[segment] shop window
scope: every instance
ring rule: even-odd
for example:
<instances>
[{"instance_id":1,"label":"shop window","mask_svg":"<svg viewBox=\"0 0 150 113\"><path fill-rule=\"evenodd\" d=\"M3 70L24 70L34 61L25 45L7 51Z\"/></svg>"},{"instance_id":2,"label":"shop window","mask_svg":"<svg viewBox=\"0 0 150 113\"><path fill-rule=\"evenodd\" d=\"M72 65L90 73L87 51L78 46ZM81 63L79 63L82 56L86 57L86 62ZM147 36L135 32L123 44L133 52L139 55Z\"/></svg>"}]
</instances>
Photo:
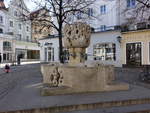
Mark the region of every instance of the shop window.
<instances>
[{"instance_id":1,"label":"shop window","mask_svg":"<svg viewBox=\"0 0 150 113\"><path fill-rule=\"evenodd\" d=\"M101 25L100 30L102 31L106 31L106 25Z\"/></svg>"},{"instance_id":2,"label":"shop window","mask_svg":"<svg viewBox=\"0 0 150 113\"><path fill-rule=\"evenodd\" d=\"M115 44L111 43L102 43L94 45L94 60L109 61L107 60L114 61L116 60L116 48Z\"/></svg>"}]
</instances>

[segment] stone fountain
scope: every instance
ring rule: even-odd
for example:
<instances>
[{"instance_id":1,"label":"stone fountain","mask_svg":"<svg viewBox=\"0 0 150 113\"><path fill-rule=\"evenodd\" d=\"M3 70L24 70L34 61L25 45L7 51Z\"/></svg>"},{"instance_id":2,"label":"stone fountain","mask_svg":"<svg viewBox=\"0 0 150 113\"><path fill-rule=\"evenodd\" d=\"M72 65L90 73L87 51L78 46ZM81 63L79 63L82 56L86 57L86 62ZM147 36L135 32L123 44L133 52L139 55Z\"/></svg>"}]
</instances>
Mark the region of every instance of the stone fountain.
<instances>
[{"instance_id":1,"label":"stone fountain","mask_svg":"<svg viewBox=\"0 0 150 113\"><path fill-rule=\"evenodd\" d=\"M116 83L115 80L114 67L110 65L104 65L96 63L91 63L85 62L86 50L90 43L91 34L91 30L90 26L84 23L79 22L71 25L66 25L64 28L64 47L69 49L70 57L69 55L69 60L68 64L51 63L46 65L42 65L41 70L41 71L43 75L43 87L41 91L42 96L56 95L65 94L84 93L97 92L112 91L127 90L129 89L129 85L124 83Z\"/></svg>"}]
</instances>

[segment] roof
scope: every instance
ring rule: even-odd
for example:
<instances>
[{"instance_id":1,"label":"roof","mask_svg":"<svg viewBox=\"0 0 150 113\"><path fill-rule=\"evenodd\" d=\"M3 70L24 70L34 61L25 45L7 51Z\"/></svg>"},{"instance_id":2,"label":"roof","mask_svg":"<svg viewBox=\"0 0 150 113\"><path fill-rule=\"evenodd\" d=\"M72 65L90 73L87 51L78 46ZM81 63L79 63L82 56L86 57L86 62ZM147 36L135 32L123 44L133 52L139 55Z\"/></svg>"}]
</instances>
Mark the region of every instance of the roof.
<instances>
[{"instance_id":1,"label":"roof","mask_svg":"<svg viewBox=\"0 0 150 113\"><path fill-rule=\"evenodd\" d=\"M41 39L38 40L43 40L55 38L58 38L58 35L49 35Z\"/></svg>"},{"instance_id":2,"label":"roof","mask_svg":"<svg viewBox=\"0 0 150 113\"><path fill-rule=\"evenodd\" d=\"M7 9L4 3L4 0L0 0L0 11L2 9L7 10Z\"/></svg>"},{"instance_id":3,"label":"roof","mask_svg":"<svg viewBox=\"0 0 150 113\"><path fill-rule=\"evenodd\" d=\"M143 29L137 30L133 30L122 32L122 34L133 33L137 32L141 32L150 31L149 27L148 29Z\"/></svg>"}]
</instances>

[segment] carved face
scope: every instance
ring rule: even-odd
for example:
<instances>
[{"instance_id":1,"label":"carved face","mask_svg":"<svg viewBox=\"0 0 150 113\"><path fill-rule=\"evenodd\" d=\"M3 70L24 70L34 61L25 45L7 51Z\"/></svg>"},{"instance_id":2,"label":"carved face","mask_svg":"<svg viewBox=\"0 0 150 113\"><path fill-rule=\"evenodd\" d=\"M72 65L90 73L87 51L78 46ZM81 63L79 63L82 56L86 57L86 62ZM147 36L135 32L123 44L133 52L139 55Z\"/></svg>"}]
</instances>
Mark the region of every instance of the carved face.
<instances>
[{"instance_id":1,"label":"carved face","mask_svg":"<svg viewBox=\"0 0 150 113\"><path fill-rule=\"evenodd\" d=\"M90 42L91 33L91 29L90 26L84 23L78 22L79 23L75 23L70 25L66 24L68 25L65 25L64 30L64 46L68 48L85 48L89 46Z\"/></svg>"}]
</instances>

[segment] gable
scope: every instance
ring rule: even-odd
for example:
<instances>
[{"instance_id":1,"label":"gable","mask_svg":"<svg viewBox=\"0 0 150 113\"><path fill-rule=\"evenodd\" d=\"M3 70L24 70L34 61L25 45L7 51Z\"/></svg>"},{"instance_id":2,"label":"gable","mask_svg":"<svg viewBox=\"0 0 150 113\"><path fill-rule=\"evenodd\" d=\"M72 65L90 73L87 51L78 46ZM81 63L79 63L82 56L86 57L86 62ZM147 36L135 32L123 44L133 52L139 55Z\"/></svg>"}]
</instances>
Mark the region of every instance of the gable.
<instances>
[{"instance_id":1,"label":"gable","mask_svg":"<svg viewBox=\"0 0 150 113\"><path fill-rule=\"evenodd\" d=\"M10 5L17 6L27 11L28 11L28 9L24 1L25 0L12 0L10 4Z\"/></svg>"}]
</instances>

